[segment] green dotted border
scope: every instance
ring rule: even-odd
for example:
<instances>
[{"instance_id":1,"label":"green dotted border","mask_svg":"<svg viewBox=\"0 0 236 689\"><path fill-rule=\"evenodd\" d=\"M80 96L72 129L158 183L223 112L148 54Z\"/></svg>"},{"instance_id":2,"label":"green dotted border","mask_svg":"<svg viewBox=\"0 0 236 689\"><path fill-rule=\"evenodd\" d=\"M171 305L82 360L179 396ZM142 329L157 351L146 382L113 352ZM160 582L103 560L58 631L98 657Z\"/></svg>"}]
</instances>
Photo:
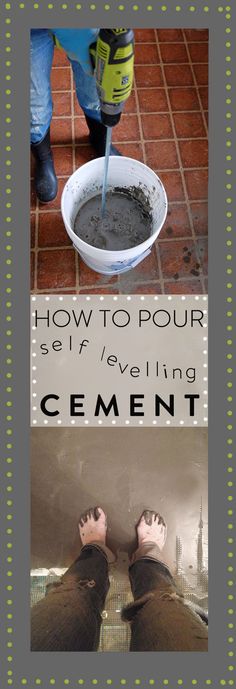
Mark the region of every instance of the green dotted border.
<instances>
[{"instance_id":1,"label":"green dotted border","mask_svg":"<svg viewBox=\"0 0 236 689\"><path fill-rule=\"evenodd\" d=\"M12 277L12 232L11 201L12 197L11 180L12 149L11 144L11 99L12 95L11 82L12 71L11 54L11 20L12 10L18 8L23 11L29 7L29 2L6 2L2 4L5 8L5 36L7 43L5 50L5 113L6 130L5 135L5 178L6 182L5 193L5 217L4 230L5 246L6 286L5 290L6 326L5 334L6 338L5 352L6 376L6 415L5 419L7 423L5 449L6 474L7 482L6 488L7 522L6 532L9 537L6 547L7 575L9 582L6 587L7 621L7 685L13 685L13 672L11 668L13 661L13 644L11 637L13 630L13 592L13 587L10 582L13 574L12 567L13 558L11 554L13 529L10 525L13 518L12 508L13 502L11 495L13 488L11 481L13 474L11 466L13 462L12 453L13 446L12 439L12 423L13 419L11 411L12 403L12 341L13 333L11 325L12 293L11 283ZM228 418L227 429L229 433L227 440L227 457L229 461L227 483L229 491L228 498L229 507L227 513L229 518L227 526L229 531L228 544L228 562L233 556L233 539L231 535L233 527L233 510L231 506L233 499L231 488L233 487L232 474L233 470L232 461L233 457L231 432L233 428L232 423L232 383L231 378L233 371L231 363L233 346L232 331L232 261L232 213L231 208L232 200L231 193L232 185L229 180L232 173L231 134L232 128L229 122L232 118L231 105L231 47L230 33L231 7L219 5L216 9L204 4L200 9L196 3L187 7L175 6L175 10L178 14L182 11L192 13L199 9L206 14L216 10L224 16L226 21L226 72L227 82L225 86L226 94L226 129L226 163L225 178L226 200L226 228L227 237L226 241L227 281L227 316L228 320L227 331L227 363L226 367L228 392L227 397L228 407L227 414ZM229 592L228 597L228 663L227 669L231 674L235 668L233 664L234 624L232 620L234 613L233 604L234 596L231 592L234 585L233 574L233 566L229 563L227 570L230 578L227 583ZM52 3L30 2L30 7L39 10L42 5L51 11L55 8L64 11L73 9L81 10L85 7L85 3ZM145 685L168 686L170 683L168 679L159 680L151 678L142 682L139 678L133 680L134 686ZM91 685L113 685L113 679L100 680L93 678L90 681ZM63 681L65 686L72 684L82 685L86 682L82 677L75 682L66 677ZM234 682L230 675L228 679L221 679L216 683L222 686L228 685L232 686ZM24 677L20 681L17 686L32 685L32 681ZM142 9L151 13L154 8L154 4L147 4L145 8L142 0ZM140 3L126 6L135 12L141 7ZM101 7L99 2L99 8L108 11L115 8L107 3ZM97 7L95 3L86 3L86 9L95 10ZM56 679L51 677L45 683L50 686L56 685ZM168 5L160 4L159 11L163 13L168 11ZM43 680L37 676L33 682L36 686L43 684ZM117 4L115 9L121 11L127 9L125 4ZM209 678L203 681L206 686L213 685L215 681ZM176 686L186 685L183 679L176 679ZM119 684L124 687L128 682L125 678L121 678ZM199 683L197 679L193 679L189 682L195 687Z\"/></svg>"},{"instance_id":2,"label":"green dotted border","mask_svg":"<svg viewBox=\"0 0 236 689\"><path fill-rule=\"evenodd\" d=\"M12 277L12 225L11 208L12 204L11 173L12 156L11 135L11 111L12 105L11 72L12 68L11 57L11 17L8 12L9 6L9 2L4 5L6 10L5 21L5 36L7 43L5 50L5 97L3 106L5 110L4 120L5 118L5 177L4 224L4 234L3 239L5 251L5 277L6 281L5 294L5 307L6 311L5 320L5 371L6 414L5 418L6 424L6 439L5 444L6 454L5 458L6 466L5 476L7 480L6 485L7 526L6 531L7 539L6 548L7 576L6 595L7 614L6 614L7 648L7 661L8 665L7 678L8 685L12 683L11 677L12 673L11 666L13 659L12 651L13 645L12 638L13 626L13 600L11 578L13 576L12 565L13 560L12 555L12 536L13 530L11 526L11 522L13 518L12 509L13 505L12 494L13 488L11 481L13 474L11 465L13 461L12 454L13 447L12 438L12 423L13 419L12 412L12 334L12 289L11 285Z\"/></svg>"},{"instance_id":3,"label":"green dotted border","mask_svg":"<svg viewBox=\"0 0 236 689\"><path fill-rule=\"evenodd\" d=\"M58 0L54 2L47 2L46 0L42 0L38 2L28 0L25 2L18 2L14 0L11 2L3 2L6 12L11 12L12 8L22 10L31 9L40 10L40 8L47 9L51 11L55 9L65 11L89 9L94 12L97 9L106 11L113 10L124 11L127 9L137 12L141 9L150 12L157 9L161 12L168 12L168 5L160 3L158 9L155 2L144 5L144 2L140 0L139 4L122 4L118 2L114 5L113 0L109 3L104 3L102 6L99 0L99 6L95 3L89 3L85 0L81 3L73 2L58 2ZM175 7L171 7L171 10L175 10L177 13L182 12L186 13L187 12L193 13L198 10L208 13L215 10L224 15L228 22L231 18L231 7L227 5L220 5L216 8L210 6L210 4L199 7L197 2L194 4L190 4L185 8L185 0L183 5L176 4Z\"/></svg>"},{"instance_id":4,"label":"green dotted border","mask_svg":"<svg viewBox=\"0 0 236 689\"><path fill-rule=\"evenodd\" d=\"M225 45L227 50L225 58L226 66L225 74L226 78L225 91L225 103L226 107L225 116L226 147L225 158L226 165L225 174L226 210L226 265L227 309L226 313L227 317L227 333L226 337L227 353L226 357L227 391L227 458L228 462L227 471L227 499L228 503L227 516L227 527L228 531L227 544L227 559L228 563L227 568L228 576L227 585L228 589L227 600L227 611L228 615L227 632L228 652L227 650L228 664L227 668L230 674L235 671L234 658L234 652L232 644L234 643L234 623L233 621L235 612L233 607L234 596L232 587L234 586L234 569L232 564L234 540L232 536L233 522L233 514L232 503L233 499L232 490L233 486L232 475L233 471L232 432L233 428L232 419L232 375L233 371L232 362L233 353L232 319L233 314L232 309L232 248L232 185L231 181L232 169L232 155L231 151L232 143L231 139L232 133L232 128L231 121L232 117L231 106L232 102L231 97L232 87L231 54L232 42L231 44L230 7L226 7L226 41ZM233 683L233 680L228 680L229 685Z\"/></svg>"}]
</instances>

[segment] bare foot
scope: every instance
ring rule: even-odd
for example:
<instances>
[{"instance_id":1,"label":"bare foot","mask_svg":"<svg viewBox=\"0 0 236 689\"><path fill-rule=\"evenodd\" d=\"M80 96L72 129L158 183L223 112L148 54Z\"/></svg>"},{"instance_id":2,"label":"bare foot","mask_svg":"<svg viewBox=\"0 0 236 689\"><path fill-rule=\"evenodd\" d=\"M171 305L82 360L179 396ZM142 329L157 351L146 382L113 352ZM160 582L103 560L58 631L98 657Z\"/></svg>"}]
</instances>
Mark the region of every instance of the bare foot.
<instances>
[{"instance_id":1,"label":"bare foot","mask_svg":"<svg viewBox=\"0 0 236 689\"><path fill-rule=\"evenodd\" d=\"M159 549L162 550L164 546L166 540L167 534L167 527L163 518L160 514L154 511L150 510L145 510L142 514L137 526L138 544L140 546L146 542L152 542L158 545Z\"/></svg>"},{"instance_id":2,"label":"bare foot","mask_svg":"<svg viewBox=\"0 0 236 689\"><path fill-rule=\"evenodd\" d=\"M95 507L88 510L81 515L78 526L81 540L83 545L95 542L100 542L105 544L106 539L107 525L107 521L106 516L104 512L101 507Z\"/></svg>"}]
</instances>

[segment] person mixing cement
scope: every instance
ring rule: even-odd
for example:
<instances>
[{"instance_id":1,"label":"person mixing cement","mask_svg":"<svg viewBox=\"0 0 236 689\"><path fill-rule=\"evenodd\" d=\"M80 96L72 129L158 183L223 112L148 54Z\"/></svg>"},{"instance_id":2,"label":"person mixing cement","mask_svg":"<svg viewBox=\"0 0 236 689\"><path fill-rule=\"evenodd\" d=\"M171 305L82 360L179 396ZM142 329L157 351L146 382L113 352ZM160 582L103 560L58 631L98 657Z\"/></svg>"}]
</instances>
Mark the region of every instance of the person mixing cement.
<instances>
[{"instance_id":1,"label":"person mixing cement","mask_svg":"<svg viewBox=\"0 0 236 689\"><path fill-rule=\"evenodd\" d=\"M58 187L50 144L50 126L53 108L50 79L54 51L55 39L59 41L61 47L65 50L72 67L78 101L84 113L89 130L90 142L94 149L97 157L104 156L106 143L106 127L101 120L100 102L92 67L90 52L90 46L96 41L99 29L31 29L31 74L30 99L31 121L31 149L36 162L35 177L35 186L38 199L43 203L52 201L56 197ZM115 147L111 146L110 155L121 155Z\"/></svg>"},{"instance_id":2,"label":"person mixing cement","mask_svg":"<svg viewBox=\"0 0 236 689\"><path fill-rule=\"evenodd\" d=\"M82 548L79 556L62 577L59 582L49 585L47 595L32 608L31 651L97 651L103 610L109 586L108 570L115 557L106 544L107 520L104 512L99 506L86 511L80 518L79 527ZM130 651L207 651L208 645L207 627L199 615L189 607L177 589L170 571L162 559L162 550L165 543L167 530L164 519L155 511L145 510L141 516L137 528L138 546L131 559L129 575L134 601L123 610L122 619L130 623L131 629Z\"/></svg>"}]
</instances>

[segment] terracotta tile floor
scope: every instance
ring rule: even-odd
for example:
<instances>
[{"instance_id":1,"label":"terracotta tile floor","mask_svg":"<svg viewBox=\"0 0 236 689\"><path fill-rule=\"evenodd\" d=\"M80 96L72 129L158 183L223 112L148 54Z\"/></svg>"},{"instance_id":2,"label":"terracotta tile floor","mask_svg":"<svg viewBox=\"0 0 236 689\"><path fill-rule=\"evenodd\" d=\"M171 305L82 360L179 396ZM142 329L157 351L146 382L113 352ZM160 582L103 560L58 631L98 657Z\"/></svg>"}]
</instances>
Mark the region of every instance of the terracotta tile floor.
<instances>
[{"instance_id":1,"label":"terracotta tile floor","mask_svg":"<svg viewBox=\"0 0 236 689\"><path fill-rule=\"evenodd\" d=\"M88 142L88 130L81 110L75 96L71 71L65 54L55 49L52 77L54 112L51 130L56 170L59 178L59 190L57 198L52 203L45 205L37 203L32 189L31 204L31 287L33 292L100 293L116 294L131 293L181 294L207 292L207 198L208 194L207 179L208 149L207 130L208 84L208 30L137 29L136 35L134 88L119 124L113 131L113 139L123 154L138 159L151 166L160 177L166 188L169 204L166 223L149 257L128 273L114 278L107 278L92 271L84 264L73 248L64 228L60 212L60 199L63 187L68 177L76 168L94 157L93 151Z\"/></svg>"}]
</instances>

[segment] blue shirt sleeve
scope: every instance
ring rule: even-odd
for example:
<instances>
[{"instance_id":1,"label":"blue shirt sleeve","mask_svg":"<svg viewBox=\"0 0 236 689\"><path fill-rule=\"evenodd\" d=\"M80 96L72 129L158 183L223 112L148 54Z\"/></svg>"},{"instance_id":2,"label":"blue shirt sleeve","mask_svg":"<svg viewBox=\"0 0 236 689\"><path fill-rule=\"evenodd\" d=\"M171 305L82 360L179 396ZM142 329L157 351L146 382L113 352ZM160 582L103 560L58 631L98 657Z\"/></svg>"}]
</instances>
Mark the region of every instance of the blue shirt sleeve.
<instances>
[{"instance_id":1,"label":"blue shirt sleeve","mask_svg":"<svg viewBox=\"0 0 236 689\"><path fill-rule=\"evenodd\" d=\"M96 41L99 29L60 29L56 28L51 31L56 37L62 47L70 58L79 62L84 71L91 74L93 71L89 51L90 45Z\"/></svg>"}]
</instances>

